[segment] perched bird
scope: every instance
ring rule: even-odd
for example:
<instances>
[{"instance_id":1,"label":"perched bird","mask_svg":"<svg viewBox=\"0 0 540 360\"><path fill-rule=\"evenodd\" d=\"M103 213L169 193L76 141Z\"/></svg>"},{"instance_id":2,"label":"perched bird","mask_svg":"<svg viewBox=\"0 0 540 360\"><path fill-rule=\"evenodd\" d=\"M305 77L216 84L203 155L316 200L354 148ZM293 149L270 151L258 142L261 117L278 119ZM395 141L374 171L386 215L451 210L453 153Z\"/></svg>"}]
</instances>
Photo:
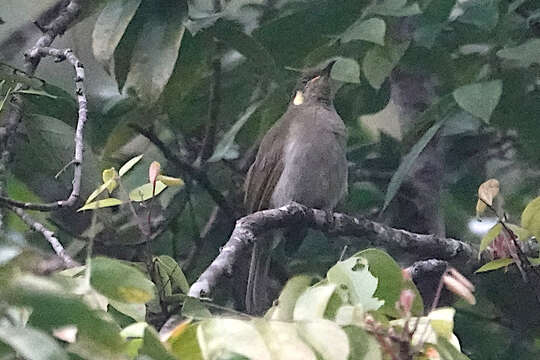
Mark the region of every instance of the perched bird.
<instances>
[{"instance_id":1,"label":"perched bird","mask_svg":"<svg viewBox=\"0 0 540 360\"><path fill-rule=\"evenodd\" d=\"M254 162L249 169L245 185L245 203L248 213L282 206L293 200L309 207L332 211L347 192L347 170L346 147L347 133L345 125L333 106L333 95L330 79L330 72L335 60L325 67L303 77L300 83L303 89L298 91L283 115L264 136ZM251 314L260 314L270 306L272 301L268 295L268 275L271 251L284 234L274 231L258 239L253 247L246 296L246 310ZM285 233L286 241L298 242L292 246L298 247L305 234L304 229L287 229Z\"/></svg>"}]
</instances>

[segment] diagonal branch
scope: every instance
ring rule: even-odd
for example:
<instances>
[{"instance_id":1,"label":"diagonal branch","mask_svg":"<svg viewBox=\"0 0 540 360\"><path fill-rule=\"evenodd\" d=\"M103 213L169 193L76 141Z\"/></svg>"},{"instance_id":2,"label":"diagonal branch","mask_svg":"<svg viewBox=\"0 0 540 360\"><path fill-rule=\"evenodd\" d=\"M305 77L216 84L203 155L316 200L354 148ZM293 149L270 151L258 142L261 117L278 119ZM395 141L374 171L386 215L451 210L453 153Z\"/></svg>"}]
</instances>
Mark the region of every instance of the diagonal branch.
<instances>
[{"instance_id":1,"label":"diagonal branch","mask_svg":"<svg viewBox=\"0 0 540 360\"><path fill-rule=\"evenodd\" d=\"M359 246L365 246L369 244L386 248L390 252L407 252L413 254L419 259L436 258L458 263L476 262L478 251L468 244L454 239L440 237L433 235L423 235L395 229L362 217L354 217L340 213L335 213L331 216L323 210L312 209L296 203L291 203L280 208L260 211L239 219L231 236L214 261L190 288L189 295L195 297L204 297L209 295L222 277L232 275L233 266L242 255L244 250L253 244L261 234L272 229L294 226L306 226L332 235L351 236L355 238L352 242Z\"/></svg>"},{"instance_id":2,"label":"diagonal branch","mask_svg":"<svg viewBox=\"0 0 540 360\"><path fill-rule=\"evenodd\" d=\"M205 172L199 168L194 166L180 158L171 151L167 145L163 143L155 133L148 129L143 128L135 124L130 124L131 127L149 140L162 152L166 159L172 162L194 180L198 182L200 186L204 188L218 206L223 210L224 214L228 214L228 216L234 217L236 213L235 209L232 207L222 193L213 186Z\"/></svg>"},{"instance_id":3,"label":"diagonal branch","mask_svg":"<svg viewBox=\"0 0 540 360\"><path fill-rule=\"evenodd\" d=\"M11 206L7 207L12 211L25 223L33 230L41 233L44 238L48 241L57 255L61 258L64 263L66 267L70 268L80 265L72 259L70 255L66 252L64 248L60 242L55 236L54 232L48 229L42 224L35 220L21 209L17 207Z\"/></svg>"}]
</instances>

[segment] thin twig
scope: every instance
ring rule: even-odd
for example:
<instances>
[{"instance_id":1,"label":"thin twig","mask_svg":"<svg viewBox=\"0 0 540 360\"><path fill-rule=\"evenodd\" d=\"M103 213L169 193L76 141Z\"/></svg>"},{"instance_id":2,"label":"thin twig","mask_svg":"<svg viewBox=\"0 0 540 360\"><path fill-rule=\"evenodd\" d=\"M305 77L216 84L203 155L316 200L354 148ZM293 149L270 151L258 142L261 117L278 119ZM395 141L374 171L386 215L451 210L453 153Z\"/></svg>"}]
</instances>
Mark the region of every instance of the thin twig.
<instances>
[{"instance_id":1,"label":"thin twig","mask_svg":"<svg viewBox=\"0 0 540 360\"><path fill-rule=\"evenodd\" d=\"M42 224L34 220L31 216L26 213L21 209L13 206L7 207L12 211L26 224L33 230L41 233L44 238L48 241L57 255L61 258L65 265L69 268L74 267L80 265L72 259L70 255L66 252L64 248L60 242L55 236L54 232L48 229Z\"/></svg>"},{"instance_id":2,"label":"thin twig","mask_svg":"<svg viewBox=\"0 0 540 360\"><path fill-rule=\"evenodd\" d=\"M199 156L200 162L202 164L208 160L214 152L216 136L219 120L219 113L221 102L221 63L222 45L219 41L214 39L214 52L211 56L212 81L211 83L209 100L208 121L202 146Z\"/></svg>"},{"instance_id":3,"label":"thin twig","mask_svg":"<svg viewBox=\"0 0 540 360\"><path fill-rule=\"evenodd\" d=\"M214 201L223 211L225 215L234 219L237 213L232 206L230 206L228 202L221 192L216 189L211 183L206 173L200 169L190 164L179 157L171 151L167 145L163 143L159 137L150 130L141 127L135 124L129 126L148 139L162 152L166 159L172 162L182 170L187 175L197 182L200 186L204 188Z\"/></svg>"},{"instance_id":4,"label":"thin twig","mask_svg":"<svg viewBox=\"0 0 540 360\"><path fill-rule=\"evenodd\" d=\"M41 211L52 211L60 208L73 206L79 198L82 179L82 170L84 143L83 138L85 124L87 120L87 101L84 86L84 81L85 77L83 65L73 53L71 49L62 50L44 47L34 47L28 56L32 59L40 58L49 56L56 58L57 61L67 60L74 67L76 75L75 80L76 93L79 106L78 115L78 120L74 138L75 146L74 156L71 162L74 167L74 171L72 185L72 191L67 199L48 203L34 203L18 201L4 196L0 196L0 203L25 209Z\"/></svg>"}]
</instances>

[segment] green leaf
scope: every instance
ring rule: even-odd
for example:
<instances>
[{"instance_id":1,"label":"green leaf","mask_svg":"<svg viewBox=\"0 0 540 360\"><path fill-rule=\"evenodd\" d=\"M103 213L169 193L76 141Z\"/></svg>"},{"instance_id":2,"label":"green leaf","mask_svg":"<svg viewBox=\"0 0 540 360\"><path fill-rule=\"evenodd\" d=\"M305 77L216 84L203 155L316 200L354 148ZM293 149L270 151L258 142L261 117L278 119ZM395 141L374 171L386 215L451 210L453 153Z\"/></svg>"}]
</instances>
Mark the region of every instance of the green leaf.
<instances>
[{"instance_id":1,"label":"green leaf","mask_svg":"<svg viewBox=\"0 0 540 360\"><path fill-rule=\"evenodd\" d=\"M16 327L4 325L0 327L0 341L8 345L19 354L18 355L28 360L68 360L69 358L64 349L52 338L43 332L29 327Z\"/></svg>"},{"instance_id":2,"label":"green leaf","mask_svg":"<svg viewBox=\"0 0 540 360\"><path fill-rule=\"evenodd\" d=\"M196 319L203 319L210 318L213 316L210 312L206 307L199 299L191 297L185 297L182 309L182 314L184 317L188 317Z\"/></svg>"},{"instance_id":3,"label":"green leaf","mask_svg":"<svg viewBox=\"0 0 540 360\"><path fill-rule=\"evenodd\" d=\"M479 250L479 254L478 256L480 257L482 251L484 251L495 239L500 233L502 230L502 224L498 223L492 227L484 236L481 241Z\"/></svg>"},{"instance_id":4,"label":"green leaf","mask_svg":"<svg viewBox=\"0 0 540 360\"><path fill-rule=\"evenodd\" d=\"M384 46L375 45L368 51L363 60L362 65L362 69L365 76L372 87L376 89L380 88L382 84L397 64L409 46L410 41L399 43L393 43L389 42Z\"/></svg>"},{"instance_id":5,"label":"green leaf","mask_svg":"<svg viewBox=\"0 0 540 360\"><path fill-rule=\"evenodd\" d=\"M344 261L340 261L330 269L327 274L328 281L344 290L348 293L351 305L361 305L364 311L377 310L384 304L384 301L379 299L374 296L379 280L370 273L367 260L360 257L354 256Z\"/></svg>"},{"instance_id":6,"label":"green leaf","mask_svg":"<svg viewBox=\"0 0 540 360\"><path fill-rule=\"evenodd\" d=\"M456 18L459 22L476 26L485 31L490 31L495 28L499 19L498 0L485 0L473 2L473 6L469 6L465 2L463 7L458 5L456 10L462 10L460 15ZM454 13L460 14L460 12L458 11ZM451 20L455 20L452 17Z\"/></svg>"},{"instance_id":7,"label":"green leaf","mask_svg":"<svg viewBox=\"0 0 540 360\"><path fill-rule=\"evenodd\" d=\"M119 175L120 177L127 173L127 172L141 160L144 155L145 154L141 154L141 155L136 156L128 161L122 165L119 171Z\"/></svg>"},{"instance_id":8,"label":"green leaf","mask_svg":"<svg viewBox=\"0 0 540 360\"><path fill-rule=\"evenodd\" d=\"M443 337L439 337L437 340L437 344L432 344L439 353L441 359L446 360L471 360L467 356L460 352L450 341Z\"/></svg>"},{"instance_id":9,"label":"green leaf","mask_svg":"<svg viewBox=\"0 0 540 360\"><path fill-rule=\"evenodd\" d=\"M102 179L105 184L111 180L114 180L107 187L109 194L112 193L117 186L116 179L117 175L116 171L113 166L113 168L103 170L102 175ZM86 201L89 202L89 200Z\"/></svg>"},{"instance_id":10,"label":"green leaf","mask_svg":"<svg viewBox=\"0 0 540 360\"><path fill-rule=\"evenodd\" d=\"M497 259L489 262L485 264L475 271L475 273L485 272L495 270L500 268L505 267L515 262L512 258L500 258L502 259Z\"/></svg>"},{"instance_id":11,"label":"green leaf","mask_svg":"<svg viewBox=\"0 0 540 360\"><path fill-rule=\"evenodd\" d=\"M141 272L133 266L128 265L121 261L104 257L96 257L91 260L91 276L90 280L92 287L100 293L107 297L121 302L132 303L145 303L152 299L155 291L153 283Z\"/></svg>"},{"instance_id":12,"label":"green leaf","mask_svg":"<svg viewBox=\"0 0 540 360\"><path fill-rule=\"evenodd\" d=\"M528 67L534 64L540 64L540 39L529 39L522 44L514 47L508 47L497 51L496 55L504 60L508 60L514 62L519 66L524 67Z\"/></svg>"},{"instance_id":13,"label":"green leaf","mask_svg":"<svg viewBox=\"0 0 540 360\"><path fill-rule=\"evenodd\" d=\"M294 277L287 281L277 301L277 305L272 308L270 318L273 320L289 321L293 320L293 315L296 303L301 294L308 289L313 278L310 276L300 275Z\"/></svg>"},{"instance_id":14,"label":"green leaf","mask_svg":"<svg viewBox=\"0 0 540 360\"><path fill-rule=\"evenodd\" d=\"M259 332L263 337L266 345L270 351L272 359L289 360L294 360L298 359L307 360L316 360L317 358L312 349L300 338L296 324L292 322L271 321L267 321L264 319L255 319L254 322Z\"/></svg>"},{"instance_id":15,"label":"green leaf","mask_svg":"<svg viewBox=\"0 0 540 360\"><path fill-rule=\"evenodd\" d=\"M538 239L540 236L540 197L537 197L528 204L522 213L521 218L521 226L526 229Z\"/></svg>"},{"instance_id":16,"label":"green leaf","mask_svg":"<svg viewBox=\"0 0 540 360\"><path fill-rule=\"evenodd\" d=\"M154 2L143 8L145 16L143 25L133 49L129 71L123 89L124 94L135 93L139 100L146 104L154 104L159 98L173 71L179 52L182 39L185 29L183 24L187 17L187 1L160 0Z\"/></svg>"},{"instance_id":17,"label":"green leaf","mask_svg":"<svg viewBox=\"0 0 540 360\"><path fill-rule=\"evenodd\" d=\"M110 179L106 181L90 194L85 203L85 205L89 205L93 200L107 189L113 186L113 184L117 184L114 178L110 178ZM105 205L108 206L112 206L117 205L119 204L116 204L112 205ZM104 206L99 206L102 207L106 207ZM78 210L82 210L82 207L81 209ZM105 200L107 199L102 199Z\"/></svg>"},{"instance_id":18,"label":"green leaf","mask_svg":"<svg viewBox=\"0 0 540 360\"><path fill-rule=\"evenodd\" d=\"M392 177L388 186L383 207L382 212L386 209L397 193L402 184L406 178L415 161L433 137L454 111L459 110L450 96L445 96L427 110L426 110L418 121L420 124L431 120L435 122L424 134L412 148L408 154L404 156L399 167Z\"/></svg>"},{"instance_id":19,"label":"green leaf","mask_svg":"<svg viewBox=\"0 0 540 360\"><path fill-rule=\"evenodd\" d=\"M502 92L502 80L495 80L493 81L485 82L466 85L454 90L453 94L455 101L459 104L461 108L475 116L479 117L488 124L493 111L499 102Z\"/></svg>"},{"instance_id":20,"label":"green leaf","mask_svg":"<svg viewBox=\"0 0 540 360\"><path fill-rule=\"evenodd\" d=\"M43 185L55 176L58 171L73 160L74 148L74 128L58 119L42 115L28 114L23 119L26 136L24 141L17 142L13 151L14 157L12 170L15 176L26 184L32 190L44 199L56 200L67 195L71 191L73 178L70 168L59 176L54 187ZM85 198L92 191L101 184L101 169L98 165L97 158L85 141L84 162L84 173L81 186L81 198ZM58 189L62 189L59 195Z\"/></svg>"},{"instance_id":21,"label":"green leaf","mask_svg":"<svg viewBox=\"0 0 540 360\"><path fill-rule=\"evenodd\" d=\"M366 259L368 263L370 273L378 279L378 286L373 296L384 301L384 305L379 310L395 318L400 316L395 307L396 302L398 301L402 290L407 289L411 290L416 294L413 304L412 311L413 315L420 315L424 313L422 298L412 281L406 281L403 277L401 268L392 257L385 252L378 249L366 249L355 254L354 256Z\"/></svg>"},{"instance_id":22,"label":"green leaf","mask_svg":"<svg viewBox=\"0 0 540 360\"><path fill-rule=\"evenodd\" d=\"M374 5L367 10L372 13L387 16L403 17L416 15L422 13L418 3L414 2L407 6L407 0L385 0L384 2Z\"/></svg>"},{"instance_id":23,"label":"green leaf","mask_svg":"<svg viewBox=\"0 0 540 360\"><path fill-rule=\"evenodd\" d=\"M330 300L336 289L336 284L328 284L324 285L320 285L311 287L305 290L299 297L294 308L293 315L293 320L311 320L319 318L323 318Z\"/></svg>"},{"instance_id":24,"label":"green leaf","mask_svg":"<svg viewBox=\"0 0 540 360\"><path fill-rule=\"evenodd\" d=\"M124 342L119 334L120 328L115 324L104 319L102 312L90 308L83 300L80 295L74 295L70 293L70 289L66 288L64 282L54 281L48 278L27 275L13 278L8 286L3 288L0 297L5 301L14 305L27 307L33 309L29 321L29 325L40 328L47 331L67 325L76 325L78 329L77 339L84 337L87 343L93 344L97 347L104 348L117 355L123 351Z\"/></svg>"},{"instance_id":25,"label":"green leaf","mask_svg":"<svg viewBox=\"0 0 540 360\"><path fill-rule=\"evenodd\" d=\"M166 272L170 280L173 289L178 288L186 295L189 291L189 285L185 276L181 268L178 264L172 257L165 255L160 256L155 259Z\"/></svg>"},{"instance_id":26,"label":"green leaf","mask_svg":"<svg viewBox=\"0 0 540 360\"><path fill-rule=\"evenodd\" d=\"M92 35L92 47L94 56L97 61L101 63L109 74L114 73L113 68L114 65L113 60L114 52L130 22L135 14L142 0L113 0L108 2L97 18Z\"/></svg>"},{"instance_id":27,"label":"green leaf","mask_svg":"<svg viewBox=\"0 0 540 360\"><path fill-rule=\"evenodd\" d=\"M190 324L187 329L178 334L173 333L167 342L171 345L171 353L183 360L203 360L200 347L197 338L197 332L198 324Z\"/></svg>"},{"instance_id":28,"label":"green leaf","mask_svg":"<svg viewBox=\"0 0 540 360\"><path fill-rule=\"evenodd\" d=\"M520 241L526 241L529 239L530 235L528 230L524 228L514 224L508 223L506 223L506 226L517 236Z\"/></svg>"},{"instance_id":29,"label":"green leaf","mask_svg":"<svg viewBox=\"0 0 540 360\"><path fill-rule=\"evenodd\" d=\"M109 305L111 306L119 312L125 315L130 317L136 321L140 322L145 321L146 309L144 304L129 303L117 301L112 299L108 299L109 301Z\"/></svg>"},{"instance_id":30,"label":"green leaf","mask_svg":"<svg viewBox=\"0 0 540 360\"><path fill-rule=\"evenodd\" d=\"M347 58L339 58L333 66L331 70L331 78L335 80L350 83L360 83L360 67L357 61L353 59Z\"/></svg>"},{"instance_id":31,"label":"green leaf","mask_svg":"<svg viewBox=\"0 0 540 360\"><path fill-rule=\"evenodd\" d=\"M120 333L121 336L127 339L128 338L141 338L144 336L144 332L146 328L150 325L142 320L141 322L133 323L124 328Z\"/></svg>"},{"instance_id":32,"label":"green leaf","mask_svg":"<svg viewBox=\"0 0 540 360\"><path fill-rule=\"evenodd\" d=\"M160 340L157 332L156 332L152 327L148 326L144 328L143 344L138 353L150 356L150 358L154 359L165 360L177 360L177 358L171 354Z\"/></svg>"},{"instance_id":33,"label":"green leaf","mask_svg":"<svg viewBox=\"0 0 540 360\"><path fill-rule=\"evenodd\" d=\"M370 42L384 46L384 41L386 29L386 23L380 18L375 17L365 20L358 20L345 31L340 37L341 42L345 43L356 40L362 40Z\"/></svg>"},{"instance_id":34,"label":"green leaf","mask_svg":"<svg viewBox=\"0 0 540 360\"><path fill-rule=\"evenodd\" d=\"M96 209L109 207L121 205L123 202L120 200L116 198L107 198L103 199L92 202L86 204L82 207L77 210L77 212L78 212L86 210L92 210Z\"/></svg>"},{"instance_id":35,"label":"green leaf","mask_svg":"<svg viewBox=\"0 0 540 360\"><path fill-rule=\"evenodd\" d=\"M145 201L159 194L168 187L164 184L160 180L156 181L155 193L153 194L153 183L147 183L134 189L130 191L129 196L130 200L138 202Z\"/></svg>"},{"instance_id":36,"label":"green leaf","mask_svg":"<svg viewBox=\"0 0 540 360\"><path fill-rule=\"evenodd\" d=\"M347 336L343 330L334 322L324 319L317 319L319 320L302 322L297 323L298 332L303 339L313 347L324 360L347 360L349 356L350 350L349 341Z\"/></svg>"},{"instance_id":37,"label":"green leaf","mask_svg":"<svg viewBox=\"0 0 540 360\"><path fill-rule=\"evenodd\" d=\"M279 77L274 59L272 55L258 40L242 31L240 24L220 19L209 30L213 36L236 50L244 56L256 67L270 76L277 81L279 81Z\"/></svg>"},{"instance_id":38,"label":"green leaf","mask_svg":"<svg viewBox=\"0 0 540 360\"><path fill-rule=\"evenodd\" d=\"M351 350L351 354L350 359L377 360L382 360L383 358L381 350L381 347L376 339L371 335L361 328L356 326L349 326L342 328L347 335L349 340Z\"/></svg>"},{"instance_id":39,"label":"green leaf","mask_svg":"<svg viewBox=\"0 0 540 360\"><path fill-rule=\"evenodd\" d=\"M197 336L203 359L218 359L222 354L229 353L237 353L250 359L265 360L271 360L271 355L265 344L264 340L258 332L252 322L229 318L213 318L200 323L197 330Z\"/></svg>"},{"instance_id":40,"label":"green leaf","mask_svg":"<svg viewBox=\"0 0 540 360\"><path fill-rule=\"evenodd\" d=\"M251 104L229 130L225 133L223 137L216 146L213 154L208 160L208 162L216 162L225 159L229 160L238 158L238 152L236 149L234 152L234 156L231 157L230 153L233 148L234 144L235 137L252 115L263 102L260 101L253 104Z\"/></svg>"}]
</instances>

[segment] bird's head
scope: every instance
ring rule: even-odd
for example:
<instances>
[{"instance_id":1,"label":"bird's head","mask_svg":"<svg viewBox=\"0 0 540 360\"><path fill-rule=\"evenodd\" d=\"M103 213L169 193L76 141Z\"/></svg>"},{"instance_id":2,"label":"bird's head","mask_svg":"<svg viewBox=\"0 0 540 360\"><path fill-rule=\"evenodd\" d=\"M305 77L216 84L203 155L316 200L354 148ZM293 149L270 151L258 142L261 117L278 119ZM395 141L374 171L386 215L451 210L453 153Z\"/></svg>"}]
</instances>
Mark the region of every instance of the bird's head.
<instances>
[{"instance_id":1,"label":"bird's head","mask_svg":"<svg viewBox=\"0 0 540 360\"><path fill-rule=\"evenodd\" d=\"M330 78L331 70L336 61L334 60L326 64L324 67L304 72L297 85L296 92L293 102L296 105L307 103L321 102L327 104L331 104L332 102L333 95Z\"/></svg>"}]
</instances>

